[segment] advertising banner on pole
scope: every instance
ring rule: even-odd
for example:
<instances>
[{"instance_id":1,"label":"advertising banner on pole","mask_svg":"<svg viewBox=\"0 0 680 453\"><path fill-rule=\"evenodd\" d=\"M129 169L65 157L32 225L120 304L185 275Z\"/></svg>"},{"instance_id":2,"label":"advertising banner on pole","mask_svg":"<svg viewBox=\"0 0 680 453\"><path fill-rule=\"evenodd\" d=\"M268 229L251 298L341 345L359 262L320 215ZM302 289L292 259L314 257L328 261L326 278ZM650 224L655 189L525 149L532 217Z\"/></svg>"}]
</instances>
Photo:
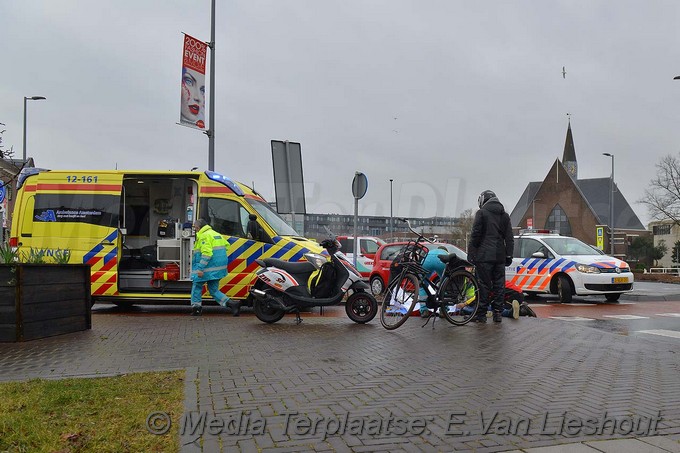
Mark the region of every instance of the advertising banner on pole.
<instances>
[{"instance_id":1,"label":"advertising banner on pole","mask_svg":"<svg viewBox=\"0 0 680 453\"><path fill-rule=\"evenodd\" d=\"M182 75L181 88L181 103L180 124L199 129L205 129L205 73L207 50L207 44L197 39L185 34L184 37Z\"/></svg>"}]
</instances>

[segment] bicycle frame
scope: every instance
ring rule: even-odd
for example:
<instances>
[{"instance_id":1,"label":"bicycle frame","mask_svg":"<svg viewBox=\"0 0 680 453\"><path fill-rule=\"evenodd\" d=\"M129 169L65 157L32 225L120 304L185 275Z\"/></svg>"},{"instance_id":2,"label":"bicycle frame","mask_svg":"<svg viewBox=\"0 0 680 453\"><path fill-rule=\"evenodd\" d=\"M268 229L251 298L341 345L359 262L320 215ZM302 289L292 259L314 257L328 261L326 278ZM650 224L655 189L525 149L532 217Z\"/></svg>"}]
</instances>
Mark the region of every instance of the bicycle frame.
<instances>
[{"instance_id":1,"label":"bicycle frame","mask_svg":"<svg viewBox=\"0 0 680 453\"><path fill-rule=\"evenodd\" d=\"M427 252L423 255L420 244L425 241L432 242L412 229L407 219L398 219L406 222L410 231L417 235L417 239L409 243L404 250L402 265L402 269L390 278L381 311L381 324L389 330L395 329L402 325L415 309L416 304L424 302L426 307L445 317L453 325L464 325L475 315L479 304L478 295L478 286L474 275L467 270L469 262L463 261L459 263L452 261L452 255L448 255L442 262L446 263L446 268L438 283L429 279L430 273L420 265L425 259ZM425 292L426 300L421 301L421 290ZM425 311L420 311L422 316ZM465 309L471 307L471 311Z\"/></svg>"}]
</instances>

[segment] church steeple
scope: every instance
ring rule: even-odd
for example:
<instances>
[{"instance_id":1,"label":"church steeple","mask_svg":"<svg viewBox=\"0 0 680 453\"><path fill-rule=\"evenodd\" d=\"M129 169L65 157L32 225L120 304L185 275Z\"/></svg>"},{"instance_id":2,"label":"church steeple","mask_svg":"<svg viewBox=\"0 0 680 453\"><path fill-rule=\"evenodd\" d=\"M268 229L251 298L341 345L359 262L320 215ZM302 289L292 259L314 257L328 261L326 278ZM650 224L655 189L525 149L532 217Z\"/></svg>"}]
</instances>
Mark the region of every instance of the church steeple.
<instances>
[{"instance_id":1,"label":"church steeple","mask_svg":"<svg viewBox=\"0 0 680 453\"><path fill-rule=\"evenodd\" d=\"M577 163L574 144L572 134L570 123L570 118L569 120L565 143L563 155L562 162L569 175L575 180L577 179Z\"/></svg>"}]
</instances>

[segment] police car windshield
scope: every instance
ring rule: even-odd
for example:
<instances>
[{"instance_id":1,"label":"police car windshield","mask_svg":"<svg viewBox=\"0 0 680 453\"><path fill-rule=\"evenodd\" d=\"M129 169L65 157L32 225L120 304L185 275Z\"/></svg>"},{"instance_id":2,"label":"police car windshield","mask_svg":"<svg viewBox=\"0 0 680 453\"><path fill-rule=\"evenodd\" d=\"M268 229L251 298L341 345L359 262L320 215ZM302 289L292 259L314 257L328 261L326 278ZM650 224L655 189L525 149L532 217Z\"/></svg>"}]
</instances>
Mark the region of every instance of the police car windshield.
<instances>
[{"instance_id":1,"label":"police car windshield","mask_svg":"<svg viewBox=\"0 0 680 453\"><path fill-rule=\"evenodd\" d=\"M253 206L260 216L267 224L273 228L277 235L282 236L301 236L289 225L266 203L253 199L249 199L250 204Z\"/></svg>"},{"instance_id":2,"label":"police car windshield","mask_svg":"<svg viewBox=\"0 0 680 453\"><path fill-rule=\"evenodd\" d=\"M577 239L570 237L557 237L551 238L543 237L543 241L555 251L559 255L593 255L597 254L590 246Z\"/></svg>"}]
</instances>

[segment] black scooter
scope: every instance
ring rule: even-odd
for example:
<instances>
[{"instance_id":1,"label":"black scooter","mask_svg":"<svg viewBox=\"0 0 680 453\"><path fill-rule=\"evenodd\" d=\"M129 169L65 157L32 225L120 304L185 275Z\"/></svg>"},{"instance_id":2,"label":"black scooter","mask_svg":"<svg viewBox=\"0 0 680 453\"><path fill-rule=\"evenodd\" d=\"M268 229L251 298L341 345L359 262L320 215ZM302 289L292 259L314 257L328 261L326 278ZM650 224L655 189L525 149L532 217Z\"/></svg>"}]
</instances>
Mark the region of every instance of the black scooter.
<instances>
[{"instance_id":1,"label":"black scooter","mask_svg":"<svg viewBox=\"0 0 680 453\"><path fill-rule=\"evenodd\" d=\"M255 261L262 267L257 273L257 279L250 292L253 298L253 309L258 319L267 323L274 323L282 319L285 314L293 312L296 314L296 324L301 323L300 310L316 307L339 305L345 294L349 294L345 303L346 313L350 319L357 323L365 323L371 321L377 313L378 305L367 283L363 281L359 273L339 250L341 245L335 239L326 239L319 244L328 252L334 272L334 278L328 282L330 295L326 297L313 297L307 284L313 273L329 262L326 256L313 253L305 254L306 262L289 262L273 258L267 258Z\"/></svg>"}]
</instances>

